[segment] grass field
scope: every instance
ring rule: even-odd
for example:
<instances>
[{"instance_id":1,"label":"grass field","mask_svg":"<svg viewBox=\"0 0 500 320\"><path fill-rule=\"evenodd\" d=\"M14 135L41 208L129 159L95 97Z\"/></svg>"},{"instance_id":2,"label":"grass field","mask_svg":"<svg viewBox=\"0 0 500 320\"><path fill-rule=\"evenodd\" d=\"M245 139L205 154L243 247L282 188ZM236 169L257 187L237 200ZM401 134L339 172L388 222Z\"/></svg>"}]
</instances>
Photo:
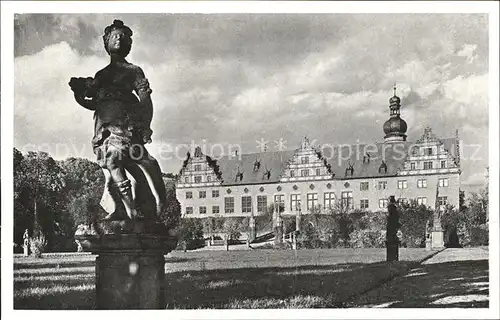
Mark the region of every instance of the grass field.
<instances>
[{"instance_id":1,"label":"grass field","mask_svg":"<svg viewBox=\"0 0 500 320\"><path fill-rule=\"evenodd\" d=\"M400 249L400 262L392 263L385 263L385 249L325 249L323 250L276 250L173 252L167 256L165 265L167 294L165 304L166 308L173 309L223 308L303 308L344 307L359 294L363 293L416 266L418 262L433 253L422 249ZM94 309L94 278L95 256L84 254L45 255L41 260L16 256L14 260L14 309Z\"/></svg>"}]
</instances>

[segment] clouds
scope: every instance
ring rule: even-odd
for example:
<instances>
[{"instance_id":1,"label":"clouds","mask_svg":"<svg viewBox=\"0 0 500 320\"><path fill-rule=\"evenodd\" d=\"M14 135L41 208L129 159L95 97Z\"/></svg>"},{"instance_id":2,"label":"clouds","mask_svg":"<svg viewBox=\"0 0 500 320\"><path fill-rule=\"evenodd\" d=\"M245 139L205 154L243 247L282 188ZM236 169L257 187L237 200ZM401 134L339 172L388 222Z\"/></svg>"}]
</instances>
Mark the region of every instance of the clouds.
<instances>
[{"instance_id":1,"label":"clouds","mask_svg":"<svg viewBox=\"0 0 500 320\"><path fill-rule=\"evenodd\" d=\"M467 59L467 63L472 63L477 57L477 55L474 55L474 51L477 49L477 45L475 44L464 44L464 45L461 50L457 53L457 56L466 57Z\"/></svg>"},{"instance_id":2,"label":"clouds","mask_svg":"<svg viewBox=\"0 0 500 320\"><path fill-rule=\"evenodd\" d=\"M429 124L439 136L453 136L455 128L460 129L465 143L484 143L482 154L487 156L487 147L482 140L488 131L487 90L488 66L488 24L486 15L438 14L268 14L263 15L241 14L140 14L106 15L85 14L81 15L20 15L16 18L15 37L16 106L15 113L15 145L70 139L82 145L87 144L92 135L91 114L76 104L67 85L70 76L91 76L108 62L102 43L103 29L115 19L121 19L134 30L133 47L128 60L142 67L152 86L155 115L152 123L155 143L167 142L177 144L201 141L241 144L244 152L255 152L255 140L263 139L272 140L284 137L290 147L295 147L304 135L326 143L346 143L379 141L383 139L382 124L388 117L388 100L392 94L392 85L397 82L398 94L402 99L402 116L409 125L408 138L415 141ZM164 171L176 171L180 160L160 162ZM486 160L469 166L475 172L487 164Z\"/></svg>"}]
</instances>

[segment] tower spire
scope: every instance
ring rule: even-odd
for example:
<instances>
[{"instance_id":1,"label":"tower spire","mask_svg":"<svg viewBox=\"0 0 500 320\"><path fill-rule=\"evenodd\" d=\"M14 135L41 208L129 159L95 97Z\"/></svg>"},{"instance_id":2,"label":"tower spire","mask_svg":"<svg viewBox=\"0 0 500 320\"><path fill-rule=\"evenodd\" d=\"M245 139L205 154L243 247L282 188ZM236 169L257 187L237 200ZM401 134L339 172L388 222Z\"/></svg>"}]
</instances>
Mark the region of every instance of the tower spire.
<instances>
[{"instance_id":1,"label":"tower spire","mask_svg":"<svg viewBox=\"0 0 500 320\"><path fill-rule=\"evenodd\" d=\"M395 83L393 87L394 94L389 100L390 118L384 123L383 128L385 135L385 142L389 142L406 141L406 137L407 125L405 121L400 117L400 110L401 106L400 104L401 100L396 94L397 87Z\"/></svg>"}]
</instances>

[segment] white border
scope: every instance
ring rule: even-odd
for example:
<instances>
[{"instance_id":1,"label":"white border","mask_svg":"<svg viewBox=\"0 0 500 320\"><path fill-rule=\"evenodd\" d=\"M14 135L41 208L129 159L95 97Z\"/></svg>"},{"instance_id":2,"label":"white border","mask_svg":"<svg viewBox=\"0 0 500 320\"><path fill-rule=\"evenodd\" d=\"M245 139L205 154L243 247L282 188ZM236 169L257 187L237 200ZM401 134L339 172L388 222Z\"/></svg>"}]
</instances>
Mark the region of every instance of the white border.
<instances>
[{"instance_id":1,"label":"white border","mask_svg":"<svg viewBox=\"0 0 500 320\"><path fill-rule=\"evenodd\" d=\"M498 283L499 205L498 201L499 189L498 179L499 175L498 163L499 159L499 108L498 82L499 68L498 62L499 28L498 3L489 1L455 2L357 2L162 2L106 2L100 1L68 2L11 2L1 1L2 38L1 55L2 76L1 87L1 135L2 155L1 171L2 183L2 261L2 298L1 305L2 315L6 318L16 317L27 318L49 317L53 319L86 319L97 316L94 310L92 314L87 311L61 311L57 312L13 310L13 269L12 252L13 226L12 219L13 205L12 196L13 188L12 165L13 129L13 80L13 17L14 13L115 13L151 13L155 12L188 13L198 12L207 13L270 13L274 12L287 13L409 13L489 13L490 51L489 69L490 117L489 131L490 171L490 309L312 309L290 310L192 310L142 311L126 311L98 312L98 316L122 315L132 317L147 314L148 318L225 319L271 318L276 319L317 319L340 318L351 319L368 318L400 319L405 317L414 319L467 318L500 318L498 302L499 298Z\"/></svg>"}]
</instances>

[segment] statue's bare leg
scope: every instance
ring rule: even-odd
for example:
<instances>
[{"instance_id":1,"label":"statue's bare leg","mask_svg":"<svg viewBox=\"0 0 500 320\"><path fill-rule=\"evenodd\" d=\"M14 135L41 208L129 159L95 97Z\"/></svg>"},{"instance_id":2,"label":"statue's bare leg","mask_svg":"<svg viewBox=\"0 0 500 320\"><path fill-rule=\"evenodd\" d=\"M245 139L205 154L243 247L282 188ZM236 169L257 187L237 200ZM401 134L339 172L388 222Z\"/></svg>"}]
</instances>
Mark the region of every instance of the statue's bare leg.
<instances>
[{"instance_id":1,"label":"statue's bare leg","mask_svg":"<svg viewBox=\"0 0 500 320\"><path fill-rule=\"evenodd\" d=\"M128 180L123 164L122 156L118 149L112 146L109 146L107 151L108 151L106 162L106 166L109 171L111 176L121 195L121 198L125 208L126 212L130 219L134 219L140 217L136 209L135 202L133 198L130 179Z\"/></svg>"},{"instance_id":2,"label":"statue's bare leg","mask_svg":"<svg viewBox=\"0 0 500 320\"><path fill-rule=\"evenodd\" d=\"M144 157L138 161L138 163L144 171L147 177L151 179L151 182L155 190L154 194L156 202L156 213L158 217L163 210L165 205L166 193L164 182L162 178L161 170L158 163L156 159L150 155L146 151Z\"/></svg>"}]
</instances>

